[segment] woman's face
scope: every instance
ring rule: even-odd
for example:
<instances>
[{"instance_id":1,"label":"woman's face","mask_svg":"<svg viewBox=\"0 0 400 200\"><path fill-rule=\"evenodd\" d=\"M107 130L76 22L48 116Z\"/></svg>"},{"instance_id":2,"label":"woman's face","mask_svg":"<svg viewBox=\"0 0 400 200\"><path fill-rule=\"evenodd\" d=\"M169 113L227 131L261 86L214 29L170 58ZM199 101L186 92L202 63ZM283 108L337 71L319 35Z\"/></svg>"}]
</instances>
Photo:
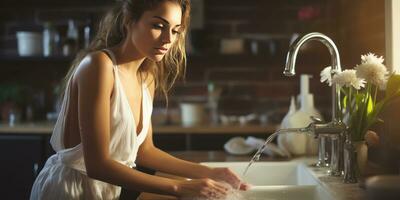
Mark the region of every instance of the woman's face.
<instances>
[{"instance_id":1,"label":"woman's face","mask_svg":"<svg viewBox=\"0 0 400 200\"><path fill-rule=\"evenodd\" d=\"M161 61L164 56L175 41L180 33L182 12L179 4L169 1L163 1L154 10L145 11L139 20L133 23L130 27L131 34L131 39L134 45L141 54L146 57L154 61Z\"/></svg>"}]
</instances>

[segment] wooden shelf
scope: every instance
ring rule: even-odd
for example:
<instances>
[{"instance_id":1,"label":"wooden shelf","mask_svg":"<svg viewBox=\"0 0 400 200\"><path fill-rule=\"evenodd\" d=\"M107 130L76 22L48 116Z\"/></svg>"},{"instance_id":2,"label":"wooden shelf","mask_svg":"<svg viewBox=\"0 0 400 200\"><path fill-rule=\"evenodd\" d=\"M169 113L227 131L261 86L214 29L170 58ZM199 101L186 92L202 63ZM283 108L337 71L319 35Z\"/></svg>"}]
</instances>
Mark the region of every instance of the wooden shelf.
<instances>
[{"instance_id":1,"label":"wooden shelf","mask_svg":"<svg viewBox=\"0 0 400 200\"><path fill-rule=\"evenodd\" d=\"M218 54L203 54L201 55L188 55L188 63L191 64L195 64L199 63L203 65L208 64L225 66L232 67L236 66L245 65L250 67L251 66L263 64L274 64L283 63L285 58L284 57L279 55L275 56L259 54L255 55L249 54L238 54L234 55Z\"/></svg>"},{"instance_id":2,"label":"wooden shelf","mask_svg":"<svg viewBox=\"0 0 400 200\"><path fill-rule=\"evenodd\" d=\"M21 0L17 1L9 0L3 0L1 4L6 5L8 5L1 8L8 8L6 9L17 7L20 9L35 8L48 8L55 7L53 8L68 7L79 7L83 6L92 7L95 5L113 5L113 1L103 0L87 0L83 1L79 0L71 0L67 1L55 0L38 0L34 1L30 0Z\"/></svg>"},{"instance_id":3,"label":"wooden shelf","mask_svg":"<svg viewBox=\"0 0 400 200\"><path fill-rule=\"evenodd\" d=\"M215 134L230 134L234 135L247 134L261 134L263 135L274 132L279 127L276 125L265 125L267 126L255 125L202 125L190 127L186 127L179 125L165 125L161 126L154 126L152 131L156 134L198 134L202 135ZM25 134L48 135L52 133L54 124L49 122L39 122L35 123L21 123L14 126L10 126L6 124L0 124L0 134L16 134L14 135Z\"/></svg>"},{"instance_id":4,"label":"wooden shelf","mask_svg":"<svg viewBox=\"0 0 400 200\"><path fill-rule=\"evenodd\" d=\"M0 60L4 62L4 61L9 62L49 62L47 61L54 62L70 62L75 58L72 56L61 56L63 55L51 56L47 57L41 56L28 56L10 55L6 55L2 54L4 55L0 55Z\"/></svg>"}]
</instances>

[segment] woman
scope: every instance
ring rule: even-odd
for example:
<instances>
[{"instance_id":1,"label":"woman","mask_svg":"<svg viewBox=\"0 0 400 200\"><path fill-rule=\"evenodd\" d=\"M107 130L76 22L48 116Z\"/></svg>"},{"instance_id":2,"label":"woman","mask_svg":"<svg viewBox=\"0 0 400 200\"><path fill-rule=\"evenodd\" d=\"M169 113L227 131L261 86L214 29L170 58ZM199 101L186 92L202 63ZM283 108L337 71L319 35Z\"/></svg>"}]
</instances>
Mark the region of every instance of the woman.
<instances>
[{"instance_id":1,"label":"woman","mask_svg":"<svg viewBox=\"0 0 400 200\"><path fill-rule=\"evenodd\" d=\"M184 71L185 59L184 40L189 20L190 0L123 0L101 21L98 33L89 47L78 55L66 78L66 85L62 108L51 139L52 146L57 153L49 158L33 185L30 199L119 199L121 187L131 190L173 195L182 198L201 197L205 198L224 197L228 191L227 183L236 188L246 189L247 185L241 184L238 176L226 168L212 168L174 158L153 145L150 117L155 90L162 91L165 95L174 82ZM132 169L136 164L159 171L191 178L193 180L177 180L154 176Z\"/></svg>"}]
</instances>

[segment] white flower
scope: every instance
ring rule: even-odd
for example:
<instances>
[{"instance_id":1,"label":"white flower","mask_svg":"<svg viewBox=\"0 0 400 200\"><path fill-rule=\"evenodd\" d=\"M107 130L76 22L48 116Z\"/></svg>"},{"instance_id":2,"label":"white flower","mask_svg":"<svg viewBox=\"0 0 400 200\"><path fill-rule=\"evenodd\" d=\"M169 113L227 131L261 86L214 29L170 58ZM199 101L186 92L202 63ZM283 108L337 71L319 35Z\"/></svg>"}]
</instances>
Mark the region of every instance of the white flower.
<instances>
[{"instance_id":1,"label":"white flower","mask_svg":"<svg viewBox=\"0 0 400 200\"><path fill-rule=\"evenodd\" d=\"M336 71L332 70L332 67L331 66L327 66L329 67L326 67L322 70L320 74L321 78L320 77L320 82L327 82L329 85L330 87L332 84L332 73Z\"/></svg>"},{"instance_id":2,"label":"white flower","mask_svg":"<svg viewBox=\"0 0 400 200\"><path fill-rule=\"evenodd\" d=\"M371 83L377 86L382 87L382 83L383 85L387 80L387 76L386 76L388 72L385 66L381 63L376 63L365 62L355 67L357 77L365 79L366 81Z\"/></svg>"},{"instance_id":3,"label":"white flower","mask_svg":"<svg viewBox=\"0 0 400 200\"><path fill-rule=\"evenodd\" d=\"M338 73L334 75L332 79L332 83L338 84L341 87L345 86L347 87L351 87L351 86L358 90L365 86L365 80L360 78L357 78L356 74L356 70L345 70L343 71Z\"/></svg>"},{"instance_id":4,"label":"white flower","mask_svg":"<svg viewBox=\"0 0 400 200\"><path fill-rule=\"evenodd\" d=\"M381 80L383 81L378 84L379 89L383 91L386 90L388 79L386 76L384 80Z\"/></svg>"},{"instance_id":5,"label":"white flower","mask_svg":"<svg viewBox=\"0 0 400 200\"><path fill-rule=\"evenodd\" d=\"M369 53L365 55L361 55L361 59L362 63L381 64L383 64L384 59L383 59L382 55L381 57L377 57L376 55L372 53Z\"/></svg>"},{"instance_id":6,"label":"white flower","mask_svg":"<svg viewBox=\"0 0 400 200\"><path fill-rule=\"evenodd\" d=\"M357 76L366 80L366 81L375 85L382 89L386 87L387 77L388 71L386 67L383 63L384 60L382 56L381 57L377 57L374 53L369 53L361 56L361 64L355 67Z\"/></svg>"}]
</instances>

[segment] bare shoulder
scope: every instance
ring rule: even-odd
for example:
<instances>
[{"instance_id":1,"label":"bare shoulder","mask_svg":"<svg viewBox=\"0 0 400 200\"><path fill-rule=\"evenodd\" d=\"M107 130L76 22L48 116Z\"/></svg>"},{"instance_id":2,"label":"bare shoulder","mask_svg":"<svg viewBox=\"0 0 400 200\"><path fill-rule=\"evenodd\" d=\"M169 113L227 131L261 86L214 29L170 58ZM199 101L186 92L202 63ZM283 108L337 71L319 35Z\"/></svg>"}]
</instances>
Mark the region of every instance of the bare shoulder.
<instances>
[{"instance_id":1,"label":"bare shoulder","mask_svg":"<svg viewBox=\"0 0 400 200\"><path fill-rule=\"evenodd\" d=\"M89 84L93 86L93 84L98 84L98 86L104 87L109 90L111 89L114 81L113 72L113 64L107 54L101 51L97 51L89 54L85 56L77 68L74 78L78 85Z\"/></svg>"}]
</instances>

